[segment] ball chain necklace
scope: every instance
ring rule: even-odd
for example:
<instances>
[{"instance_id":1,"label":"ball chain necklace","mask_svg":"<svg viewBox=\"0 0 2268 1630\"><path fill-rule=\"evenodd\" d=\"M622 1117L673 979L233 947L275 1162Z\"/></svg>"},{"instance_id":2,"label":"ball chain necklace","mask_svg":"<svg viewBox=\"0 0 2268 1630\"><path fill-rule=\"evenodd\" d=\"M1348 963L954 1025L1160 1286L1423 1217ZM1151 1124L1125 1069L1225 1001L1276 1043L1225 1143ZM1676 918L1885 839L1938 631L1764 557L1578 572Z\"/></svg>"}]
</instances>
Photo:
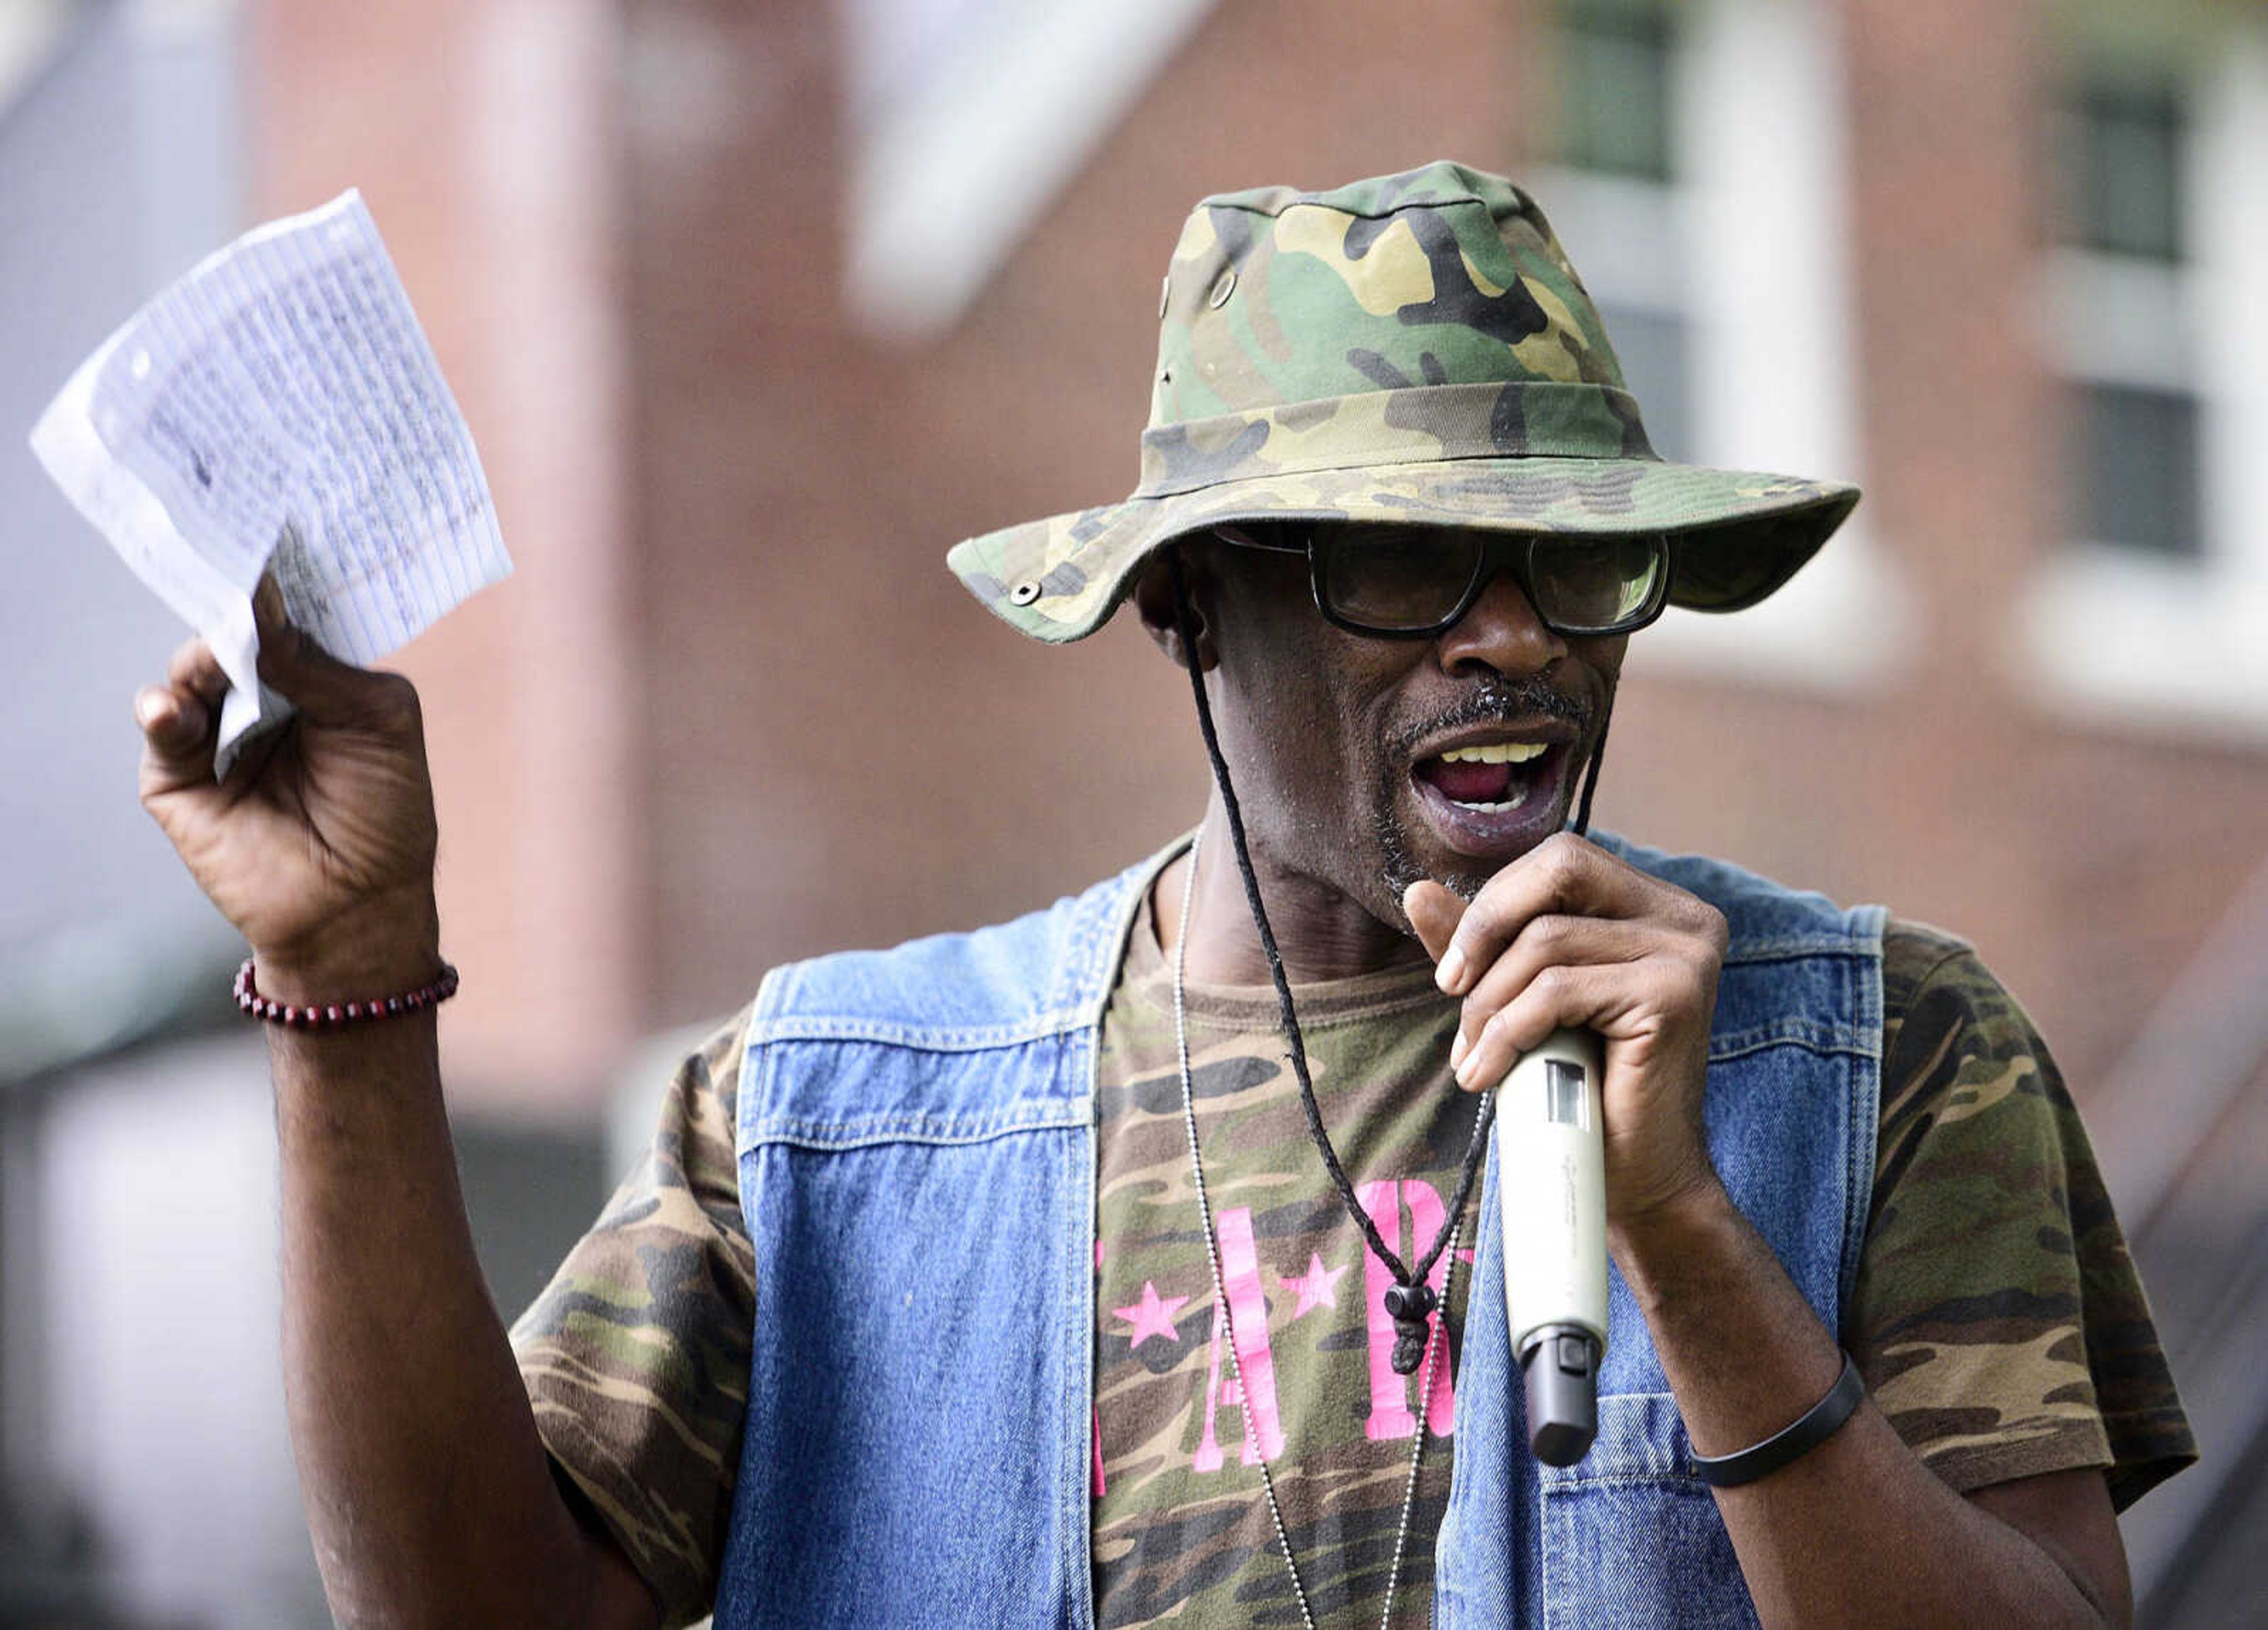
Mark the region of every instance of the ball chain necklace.
<instances>
[{"instance_id":1,"label":"ball chain necklace","mask_svg":"<svg viewBox=\"0 0 2268 1630\"><path fill-rule=\"evenodd\" d=\"M1314 1630L1314 1622L1266 1457L1262 1451L1248 1394L1244 1391L1238 1346L1200 1152L1186 1019L1186 957L1201 837L1191 841L1174 962L1172 990L1178 1068L1183 1117L1214 1294L1232 1379L1245 1400L1241 1412L1247 1448L1259 1467L1265 1501L1306 1630ZM1421 1316L1423 1366L1410 1457L1380 1622L1381 1630L1388 1630L1419 1480L1435 1366L1443 1345L1450 1282L1454 1276L1466 1193L1462 1187L1437 1250L1446 1244L1447 1261L1441 1294L1443 1321L1435 1324ZM1484 1144L1491 1098L1484 1097L1467 1156L1468 1169ZM1404 1330L1397 1337L1397 1356L1409 1337Z\"/></svg>"}]
</instances>

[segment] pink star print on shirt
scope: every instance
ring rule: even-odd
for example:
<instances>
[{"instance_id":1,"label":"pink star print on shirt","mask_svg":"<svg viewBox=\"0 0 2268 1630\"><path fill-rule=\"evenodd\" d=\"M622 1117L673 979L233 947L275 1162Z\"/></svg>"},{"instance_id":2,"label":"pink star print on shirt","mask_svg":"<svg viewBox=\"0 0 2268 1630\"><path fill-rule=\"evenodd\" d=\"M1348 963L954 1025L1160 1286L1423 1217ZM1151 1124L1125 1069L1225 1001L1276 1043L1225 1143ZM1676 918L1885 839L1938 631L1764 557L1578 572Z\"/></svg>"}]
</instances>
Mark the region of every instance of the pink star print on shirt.
<instances>
[{"instance_id":1,"label":"pink star print on shirt","mask_svg":"<svg viewBox=\"0 0 2268 1630\"><path fill-rule=\"evenodd\" d=\"M1297 1293L1299 1302L1292 1317L1295 1319L1317 1308L1336 1309L1336 1282L1348 1271L1344 1265L1326 1270L1317 1254L1312 1253L1307 1272L1300 1276L1277 1275L1284 1288Z\"/></svg>"},{"instance_id":2,"label":"pink star print on shirt","mask_svg":"<svg viewBox=\"0 0 2268 1630\"><path fill-rule=\"evenodd\" d=\"M1152 1336L1160 1336L1171 1340L1179 1340L1174 1316L1189 1299L1185 1296L1160 1299L1152 1282L1145 1280L1141 1303L1114 1309L1116 1315L1133 1325L1130 1346L1137 1347Z\"/></svg>"}]
</instances>

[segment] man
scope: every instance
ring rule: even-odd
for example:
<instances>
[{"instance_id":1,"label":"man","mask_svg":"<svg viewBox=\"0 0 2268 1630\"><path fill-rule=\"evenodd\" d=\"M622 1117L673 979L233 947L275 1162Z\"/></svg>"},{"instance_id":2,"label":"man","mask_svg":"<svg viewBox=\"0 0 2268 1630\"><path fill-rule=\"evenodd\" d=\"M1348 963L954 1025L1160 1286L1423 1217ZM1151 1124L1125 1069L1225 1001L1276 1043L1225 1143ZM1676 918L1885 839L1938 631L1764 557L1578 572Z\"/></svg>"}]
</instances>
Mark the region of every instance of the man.
<instances>
[{"instance_id":1,"label":"man","mask_svg":"<svg viewBox=\"0 0 2268 1630\"><path fill-rule=\"evenodd\" d=\"M1142 486L1129 501L969 541L952 564L1004 618L1047 640L1082 637L1126 599L1190 682L1217 780L1197 837L1050 911L996 928L784 969L680 1072L652 1150L508 1343L483 1296L457 1198L426 1007L446 993L431 885L434 835L413 697L402 682L342 668L266 616L261 672L302 706L296 734L219 788L210 780L217 673L195 645L141 701L146 802L254 949L246 1003L267 1017L409 991L411 1013L273 1030L284 1166L290 1401L318 1552L342 1622L621 1625L823 1623L2106 1624L2130 1617L2115 1511L2194 1454L2083 1132L2030 1026L1961 941L1698 861L1560 830L1586 828L1625 642L1668 602L1729 611L1772 593L1848 513L1851 489L1656 461L1587 296L1534 203L1502 180L1444 164L1316 195L1269 188L1200 204L1173 255ZM1504 1299L1484 1088L1561 1026L1602 1036L1613 1309L1594 1445L1566 1469L1529 1456Z\"/></svg>"}]
</instances>

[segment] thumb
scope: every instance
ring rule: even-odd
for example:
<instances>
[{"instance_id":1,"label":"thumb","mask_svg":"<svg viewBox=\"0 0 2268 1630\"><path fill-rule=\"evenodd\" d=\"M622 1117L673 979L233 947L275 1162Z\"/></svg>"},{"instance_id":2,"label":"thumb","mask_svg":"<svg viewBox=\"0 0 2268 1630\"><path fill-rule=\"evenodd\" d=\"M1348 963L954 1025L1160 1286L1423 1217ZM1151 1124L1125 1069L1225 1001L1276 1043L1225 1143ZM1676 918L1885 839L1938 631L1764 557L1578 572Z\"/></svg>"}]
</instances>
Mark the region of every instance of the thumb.
<instances>
[{"instance_id":1,"label":"thumb","mask_svg":"<svg viewBox=\"0 0 2268 1630\"><path fill-rule=\"evenodd\" d=\"M291 701L318 725L355 723L370 711L371 687L376 676L332 657L312 636L290 623L281 593L273 576L263 577L253 601L259 642L258 673L261 682Z\"/></svg>"},{"instance_id":2,"label":"thumb","mask_svg":"<svg viewBox=\"0 0 2268 1630\"><path fill-rule=\"evenodd\" d=\"M1426 951L1437 963L1446 952L1469 903L1440 883L1425 878L1410 885L1402 897L1403 910Z\"/></svg>"}]
</instances>

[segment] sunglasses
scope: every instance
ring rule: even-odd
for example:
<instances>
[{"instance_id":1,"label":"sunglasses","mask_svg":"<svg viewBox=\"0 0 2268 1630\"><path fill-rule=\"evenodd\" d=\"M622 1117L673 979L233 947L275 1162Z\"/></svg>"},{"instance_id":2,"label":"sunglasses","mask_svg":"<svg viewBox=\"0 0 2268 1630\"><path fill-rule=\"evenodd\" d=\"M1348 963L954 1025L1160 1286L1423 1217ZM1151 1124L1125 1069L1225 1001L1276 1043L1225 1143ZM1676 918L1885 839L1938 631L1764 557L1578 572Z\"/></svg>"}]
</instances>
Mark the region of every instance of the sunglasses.
<instances>
[{"instance_id":1,"label":"sunglasses","mask_svg":"<svg viewBox=\"0 0 2268 1630\"><path fill-rule=\"evenodd\" d=\"M1565 637L1603 637L1631 632L1655 621L1666 606L1673 564L1668 535L1648 533L1602 537L1497 533L1410 525L1319 522L1256 527L1215 527L1214 535L1233 545L1307 557L1315 606L1328 621L1351 632L1389 638L1430 638L1447 631L1465 616L1495 573L1510 572L1545 628Z\"/></svg>"}]
</instances>

